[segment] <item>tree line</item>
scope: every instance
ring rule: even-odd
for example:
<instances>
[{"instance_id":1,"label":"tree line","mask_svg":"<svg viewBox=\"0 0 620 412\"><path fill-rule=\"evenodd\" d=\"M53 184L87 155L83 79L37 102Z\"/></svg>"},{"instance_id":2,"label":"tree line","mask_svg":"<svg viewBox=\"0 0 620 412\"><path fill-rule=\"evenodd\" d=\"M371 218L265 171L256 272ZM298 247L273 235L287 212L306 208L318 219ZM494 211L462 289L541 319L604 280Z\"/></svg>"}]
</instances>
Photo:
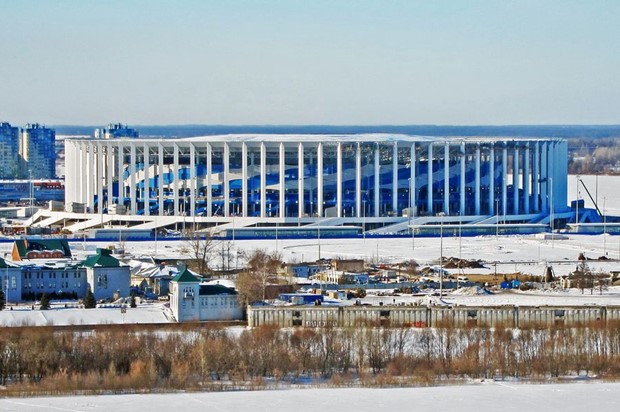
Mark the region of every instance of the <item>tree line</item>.
<instances>
[{"instance_id":1,"label":"tree line","mask_svg":"<svg viewBox=\"0 0 620 412\"><path fill-rule=\"evenodd\" d=\"M561 377L565 375L590 374L605 378L617 378L620 374L620 324L609 327L595 325L577 328L562 327L509 329L505 328L458 328L444 327L431 329L393 328L281 329L273 327L261 327L242 331L216 328L177 332L132 332L121 328L90 333L34 328L3 329L0 333L0 384L6 387L2 394L71 393L78 392L176 390L219 390L229 388L260 388L267 382L293 382L300 377L326 385L415 385L455 379L509 377L528 379Z\"/></svg>"}]
</instances>

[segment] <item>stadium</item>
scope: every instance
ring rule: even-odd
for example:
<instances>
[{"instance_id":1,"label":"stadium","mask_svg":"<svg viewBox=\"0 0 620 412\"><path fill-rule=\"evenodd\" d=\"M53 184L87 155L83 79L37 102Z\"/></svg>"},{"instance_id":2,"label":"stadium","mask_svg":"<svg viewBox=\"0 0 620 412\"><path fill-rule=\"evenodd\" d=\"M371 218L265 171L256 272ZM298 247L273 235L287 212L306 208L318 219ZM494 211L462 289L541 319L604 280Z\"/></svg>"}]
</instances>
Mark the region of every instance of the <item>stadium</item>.
<instances>
[{"instance_id":1,"label":"stadium","mask_svg":"<svg viewBox=\"0 0 620 412\"><path fill-rule=\"evenodd\" d=\"M548 225L553 218L567 212L567 143L564 139L502 138L445 138L387 134L332 135L270 135L254 134L165 139L67 139L65 174L65 219L75 230L121 224L143 229L191 223L195 227L223 230L280 226L357 228L365 232L398 234L434 227L439 224L461 223L465 226L483 228L495 225Z\"/></svg>"}]
</instances>

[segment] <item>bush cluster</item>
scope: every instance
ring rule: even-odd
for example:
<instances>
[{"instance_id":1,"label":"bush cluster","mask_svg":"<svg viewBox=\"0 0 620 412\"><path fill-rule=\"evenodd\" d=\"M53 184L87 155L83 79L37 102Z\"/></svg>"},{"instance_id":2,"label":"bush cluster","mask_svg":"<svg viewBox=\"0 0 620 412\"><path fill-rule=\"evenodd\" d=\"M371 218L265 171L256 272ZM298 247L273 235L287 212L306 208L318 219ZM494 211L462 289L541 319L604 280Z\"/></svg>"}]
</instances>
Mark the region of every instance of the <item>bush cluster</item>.
<instances>
[{"instance_id":1,"label":"bush cluster","mask_svg":"<svg viewBox=\"0 0 620 412\"><path fill-rule=\"evenodd\" d=\"M403 328L281 329L273 327L261 327L233 334L224 329L210 329L174 333L134 332L120 328L89 333L32 328L3 329L0 333L0 385L6 385L6 393L66 393L78 391L126 390L220 389L225 385L244 387L263 381L289 382L300 377L316 379L336 385L412 385L452 379L510 377L530 379L558 377L585 373L610 378L620 377L620 324L606 327L592 326L576 328L565 327L512 329L496 328L445 328L425 329Z\"/></svg>"}]
</instances>

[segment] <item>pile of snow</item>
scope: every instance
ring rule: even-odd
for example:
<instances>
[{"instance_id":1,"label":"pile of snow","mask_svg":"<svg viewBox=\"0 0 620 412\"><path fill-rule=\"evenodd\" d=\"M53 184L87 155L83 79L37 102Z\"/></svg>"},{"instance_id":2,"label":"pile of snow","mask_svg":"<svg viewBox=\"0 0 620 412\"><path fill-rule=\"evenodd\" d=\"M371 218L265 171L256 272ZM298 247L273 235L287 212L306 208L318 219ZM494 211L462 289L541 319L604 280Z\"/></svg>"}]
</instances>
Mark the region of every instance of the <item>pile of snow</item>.
<instances>
[{"instance_id":1,"label":"pile of snow","mask_svg":"<svg viewBox=\"0 0 620 412\"><path fill-rule=\"evenodd\" d=\"M473 296L478 295L489 295L493 294L488 289L478 286L473 286L469 287L463 287L455 290L450 294L453 295Z\"/></svg>"}]
</instances>

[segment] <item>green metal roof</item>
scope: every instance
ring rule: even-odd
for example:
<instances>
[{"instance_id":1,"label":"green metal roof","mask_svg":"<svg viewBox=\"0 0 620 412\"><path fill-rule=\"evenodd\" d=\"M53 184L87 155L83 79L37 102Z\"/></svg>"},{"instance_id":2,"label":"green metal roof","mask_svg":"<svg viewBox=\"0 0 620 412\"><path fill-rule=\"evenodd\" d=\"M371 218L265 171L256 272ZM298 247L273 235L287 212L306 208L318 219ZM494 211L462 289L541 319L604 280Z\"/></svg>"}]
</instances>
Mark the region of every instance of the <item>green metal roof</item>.
<instances>
[{"instance_id":1,"label":"green metal roof","mask_svg":"<svg viewBox=\"0 0 620 412\"><path fill-rule=\"evenodd\" d=\"M0 268L3 269L14 267L8 264L5 259L1 258L0 259Z\"/></svg>"},{"instance_id":2,"label":"green metal roof","mask_svg":"<svg viewBox=\"0 0 620 412\"><path fill-rule=\"evenodd\" d=\"M120 267L120 261L111 255L111 251L107 249L103 249L99 248L96 255L90 257L83 262L83 266L94 268L95 267Z\"/></svg>"},{"instance_id":3,"label":"green metal roof","mask_svg":"<svg viewBox=\"0 0 620 412\"><path fill-rule=\"evenodd\" d=\"M40 251L45 250L50 251L55 250L59 250L63 252L65 257L71 258L71 251L67 240L63 239L17 239L14 243L21 258L25 258L28 251L35 250Z\"/></svg>"},{"instance_id":4,"label":"green metal roof","mask_svg":"<svg viewBox=\"0 0 620 412\"><path fill-rule=\"evenodd\" d=\"M197 283L201 281L195 276L185 267L185 268L176 275L172 280L173 281L179 283Z\"/></svg>"}]
</instances>

